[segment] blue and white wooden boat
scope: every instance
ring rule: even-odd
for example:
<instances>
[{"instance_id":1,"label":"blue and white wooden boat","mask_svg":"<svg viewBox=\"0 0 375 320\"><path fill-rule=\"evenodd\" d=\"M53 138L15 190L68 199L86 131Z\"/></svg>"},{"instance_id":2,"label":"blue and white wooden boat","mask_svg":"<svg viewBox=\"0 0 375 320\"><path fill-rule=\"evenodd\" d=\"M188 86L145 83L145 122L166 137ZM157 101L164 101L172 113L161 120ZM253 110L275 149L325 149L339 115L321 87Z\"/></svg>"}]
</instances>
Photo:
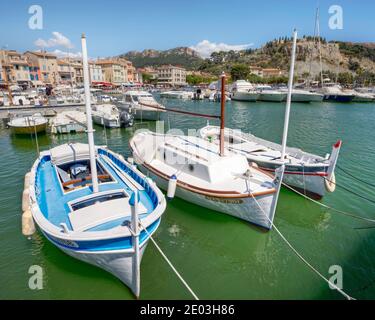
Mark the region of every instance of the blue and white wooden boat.
<instances>
[{"instance_id":1,"label":"blue and white wooden boat","mask_svg":"<svg viewBox=\"0 0 375 320\"><path fill-rule=\"evenodd\" d=\"M30 172L28 189L30 210L33 219L47 239L64 252L71 256L104 269L116 276L132 290L137 298L140 293L140 262L150 237L157 230L166 207L165 197L154 183L121 156L103 147L94 146L90 99L86 99L88 144L77 143L61 145L40 153ZM82 39L85 88L86 96L89 96L87 56L85 38Z\"/></svg>"}]
</instances>

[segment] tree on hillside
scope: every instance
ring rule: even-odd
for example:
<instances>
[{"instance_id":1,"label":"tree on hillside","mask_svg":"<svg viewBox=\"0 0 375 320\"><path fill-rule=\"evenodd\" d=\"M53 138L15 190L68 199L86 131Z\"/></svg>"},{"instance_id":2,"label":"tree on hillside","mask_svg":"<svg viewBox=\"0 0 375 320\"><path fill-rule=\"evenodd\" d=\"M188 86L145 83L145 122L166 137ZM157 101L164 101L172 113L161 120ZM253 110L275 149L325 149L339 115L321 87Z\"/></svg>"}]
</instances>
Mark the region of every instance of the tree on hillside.
<instances>
[{"instance_id":1,"label":"tree on hillside","mask_svg":"<svg viewBox=\"0 0 375 320\"><path fill-rule=\"evenodd\" d=\"M234 64L231 69L230 73L233 80L234 81L241 79L245 79L248 77L249 73L249 68L247 65L243 64Z\"/></svg>"}]
</instances>

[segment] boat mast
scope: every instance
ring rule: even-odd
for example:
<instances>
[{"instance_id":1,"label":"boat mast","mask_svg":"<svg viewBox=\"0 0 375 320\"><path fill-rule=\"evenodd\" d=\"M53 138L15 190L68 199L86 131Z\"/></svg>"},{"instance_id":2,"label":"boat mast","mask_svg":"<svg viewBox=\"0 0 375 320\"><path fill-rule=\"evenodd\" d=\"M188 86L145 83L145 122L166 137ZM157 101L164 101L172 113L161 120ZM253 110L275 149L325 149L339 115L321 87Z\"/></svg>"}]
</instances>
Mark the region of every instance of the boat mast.
<instances>
[{"instance_id":1,"label":"boat mast","mask_svg":"<svg viewBox=\"0 0 375 320\"><path fill-rule=\"evenodd\" d=\"M282 143L281 159L284 163L285 157L285 153L287 140L290 112L291 100L293 84L294 71L295 57L296 50L297 32L295 29L293 32L293 41L292 54L290 68L288 84L288 92L286 106L285 112L284 127Z\"/></svg>"},{"instance_id":2,"label":"boat mast","mask_svg":"<svg viewBox=\"0 0 375 320\"><path fill-rule=\"evenodd\" d=\"M224 156L224 138L225 120L225 99L226 101L225 92L225 75L224 70L221 75L221 104L220 131L220 156Z\"/></svg>"},{"instance_id":3,"label":"boat mast","mask_svg":"<svg viewBox=\"0 0 375 320\"><path fill-rule=\"evenodd\" d=\"M83 73L84 77L84 86L85 100L87 123L87 130L89 147L90 161L91 176L92 178L93 192L96 193L99 191L98 184L98 180L96 162L95 155L94 132L93 128L91 111L90 90L89 80L88 59L86 42L86 38L84 34L82 34L81 42L82 46Z\"/></svg>"}]
</instances>

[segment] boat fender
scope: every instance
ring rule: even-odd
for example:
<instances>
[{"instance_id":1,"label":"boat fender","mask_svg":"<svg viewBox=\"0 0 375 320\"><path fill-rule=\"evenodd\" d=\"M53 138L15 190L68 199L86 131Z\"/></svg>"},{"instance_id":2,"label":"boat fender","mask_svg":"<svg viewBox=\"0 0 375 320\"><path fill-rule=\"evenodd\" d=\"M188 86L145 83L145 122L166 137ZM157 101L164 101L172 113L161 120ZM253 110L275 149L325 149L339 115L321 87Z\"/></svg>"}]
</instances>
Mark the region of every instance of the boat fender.
<instances>
[{"instance_id":1,"label":"boat fender","mask_svg":"<svg viewBox=\"0 0 375 320\"><path fill-rule=\"evenodd\" d=\"M127 161L132 165L134 165L134 158L132 157L128 157Z\"/></svg>"},{"instance_id":2,"label":"boat fender","mask_svg":"<svg viewBox=\"0 0 375 320\"><path fill-rule=\"evenodd\" d=\"M30 185L30 182L31 172L29 172L25 175L24 184L24 189L28 189Z\"/></svg>"},{"instance_id":3,"label":"boat fender","mask_svg":"<svg viewBox=\"0 0 375 320\"><path fill-rule=\"evenodd\" d=\"M330 179L328 179L326 178L324 182L325 182L325 187L327 191L327 192L331 192L331 193L335 191L336 186L336 182L335 175L333 172Z\"/></svg>"},{"instance_id":4,"label":"boat fender","mask_svg":"<svg viewBox=\"0 0 375 320\"><path fill-rule=\"evenodd\" d=\"M25 189L24 190L22 196L22 210L23 212L29 209L30 207L30 195L29 188Z\"/></svg>"},{"instance_id":5,"label":"boat fender","mask_svg":"<svg viewBox=\"0 0 375 320\"><path fill-rule=\"evenodd\" d=\"M168 185L167 196L167 200L170 200L174 198L176 190L177 184L177 179L176 175L172 175L169 180Z\"/></svg>"},{"instance_id":6,"label":"boat fender","mask_svg":"<svg viewBox=\"0 0 375 320\"><path fill-rule=\"evenodd\" d=\"M27 210L22 213L22 232L24 236L30 236L35 233L35 226L34 222L30 209Z\"/></svg>"}]
</instances>

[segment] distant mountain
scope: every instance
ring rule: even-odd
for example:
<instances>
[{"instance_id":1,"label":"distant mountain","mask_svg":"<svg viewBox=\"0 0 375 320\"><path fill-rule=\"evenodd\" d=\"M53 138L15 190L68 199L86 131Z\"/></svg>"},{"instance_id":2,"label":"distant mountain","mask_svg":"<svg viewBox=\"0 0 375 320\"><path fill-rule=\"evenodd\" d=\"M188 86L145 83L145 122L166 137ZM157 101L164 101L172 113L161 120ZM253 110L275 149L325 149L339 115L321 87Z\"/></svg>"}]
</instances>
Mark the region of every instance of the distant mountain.
<instances>
[{"instance_id":1,"label":"distant mountain","mask_svg":"<svg viewBox=\"0 0 375 320\"><path fill-rule=\"evenodd\" d=\"M179 47L163 51L151 49L146 49L141 52L137 51L131 51L119 56L131 61L134 65L136 67L153 66L157 66L165 64L180 65L190 70L194 70L204 61L197 52L187 47Z\"/></svg>"}]
</instances>

